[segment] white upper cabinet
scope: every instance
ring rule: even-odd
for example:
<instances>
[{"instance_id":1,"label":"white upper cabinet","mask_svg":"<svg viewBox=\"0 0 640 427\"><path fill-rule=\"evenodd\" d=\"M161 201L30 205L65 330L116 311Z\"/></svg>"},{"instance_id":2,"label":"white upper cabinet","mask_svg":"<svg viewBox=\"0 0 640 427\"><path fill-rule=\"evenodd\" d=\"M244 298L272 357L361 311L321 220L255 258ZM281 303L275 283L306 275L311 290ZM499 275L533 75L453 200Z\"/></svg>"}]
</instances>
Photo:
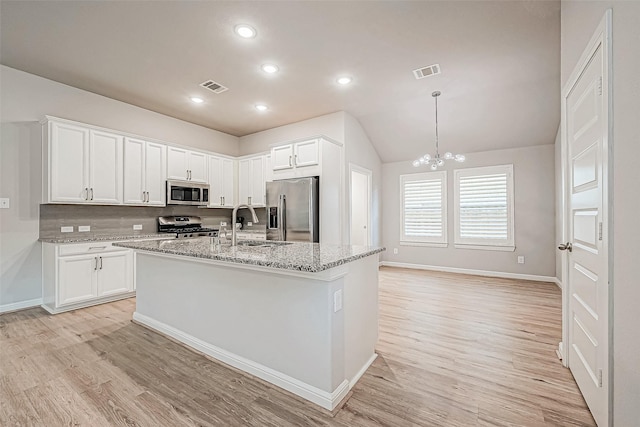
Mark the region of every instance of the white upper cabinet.
<instances>
[{"instance_id":1,"label":"white upper cabinet","mask_svg":"<svg viewBox=\"0 0 640 427\"><path fill-rule=\"evenodd\" d=\"M214 207L233 207L235 204L235 187L234 183L235 169L235 160L216 156L209 156L209 163L208 167L209 173L210 197L210 202L209 206Z\"/></svg>"},{"instance_id":2,"label":"white upper cabinet","mask_svg":"<svg viewBox=\"0 0 640 427\"><path fill-rule=\"evenodd\" d=\"M48 165L49 169L49 192L44 201L66 203L86 203L88 199L88 184L89 176L88 172L89 158L89 129L67 124L51 122L48 129L49 139L48 147L49 159Z\"/></svg>"},{"instance_id":3,"label":"white upper cabinet","mask_svg":"<svg viewBox=\"0 0 640 427\"><path fill-rule=\"evenodd\" d=\"M293 169L293 144L288 144L290 145L286 145L272 148L271 153L271 157L272 167L273 171L278 170Z\"/></svg>"},{"instance_id":4,"label":"white upper cabinet","mask_svg":"<svg viewBox=\"0 0 640 427\"><path fill-rule=\"evenodd\" d=\"M188 150L176 147L168 147L168 155L167 178L170 179L190 181L206 183L208 181L207 166L207 155L204 153Z\"/></svg>"},{"instance_id":5,"label":"white upper cabinet","mask_svg":"<svg viewBox=\"0 0 640 427\"><path fill-rule=\"evenodd\" d=\"M167 146L159 143L147 142L145 156L145 175L146 205L165 206L166 202L166 154Z\"/></svg>"},{"instance_id":6,"label":"white upper cabinet","mask_svg":"<svg viewBox=\"0 0 640 427\"><path fill-rule=\"evenodd\" d=\"M100 131L90 130L90 161L89 170L90 178L89 182L90 192L90 196L89 201L93 203L108 204L121 204L123 201L122 189L123 169L123 136Z\"/></svg>"},{"instance_id":7,"label":"white upper cabinet","mask_svg":"<svg viewBox=\"0 0 640 427\"><path fill-rule=\"evenodd\" d=\"M189 180L192 181L205 183L208 182L207 165L207 154L193 151L188 151L189 167Z\"/></svg>"},{"instance_id":8,"label":"white upper cabinet","mask_svg":"<svg viewBox=\"0 0 640 427\"><path fill-rule=\"evenodd\" d=\"M265 206L265 193L266 189L265 182L265 155L248 158L239 160L239 172L238 177L239 185L238 190L239 198L238 203L247 204L255 206Z\"/></svg>"},{"instance_id":9,"label":"white upper cabinet","mask_svg":"<svg viewBox=\"0 0 640 427\"><path fill-rule=\"evenodd\" d=\"M273 147L271 151L271 170L273 173L273 179L284 179L298 177L318 175L320 154L319 143L319 139L311 139L313 140L302 141L294 143Z\"/></svg>"},{"instance_id":10,"label":"white upper cabinet","mask_svg":"<svg viewBox=\"0 0 640 427\"><path fill-rule=\"evenodd\" d=\"M119 135L101 131L89 129L61 122L49 122L47 131L48 139L46 149L47 154L46 193L44 201L50 203L118 204L122 204L123 146L123 138Z\"/></svg>"},{"instance_id":11,"label":"white upper cabinet","mask_svg":"<svg viewBox=\"0 0 640 427\"><path fill-rule=\"evenodd\" d=\"M124 141L124 203L132 205L143 205L164 206L166 195L165 187L166 175L166 145L126 137Z\"/></svg>"}]
</instances>

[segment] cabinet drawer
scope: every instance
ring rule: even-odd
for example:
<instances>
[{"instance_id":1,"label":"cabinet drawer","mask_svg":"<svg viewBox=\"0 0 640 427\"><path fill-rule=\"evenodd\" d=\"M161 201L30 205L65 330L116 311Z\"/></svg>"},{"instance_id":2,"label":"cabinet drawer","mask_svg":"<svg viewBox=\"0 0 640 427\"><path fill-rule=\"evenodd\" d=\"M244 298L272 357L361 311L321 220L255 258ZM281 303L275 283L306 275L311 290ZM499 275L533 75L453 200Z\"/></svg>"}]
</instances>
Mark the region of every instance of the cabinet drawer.
<instances>
[{"instance_id":1,"label":"cabinet drawer","mask_svg":"<svg viewBox=\"0 0 640 427\"><path fill-rule=\"evenodd\" d=\"M116 247L112 246L112 242L90 242L92 243L70 244L63 244L59 245L58 250L58 255L61 256L74 255L78 255L96 253L112 252L121 251L127 251L127 248Z\"/></svg>"}]
</instances>

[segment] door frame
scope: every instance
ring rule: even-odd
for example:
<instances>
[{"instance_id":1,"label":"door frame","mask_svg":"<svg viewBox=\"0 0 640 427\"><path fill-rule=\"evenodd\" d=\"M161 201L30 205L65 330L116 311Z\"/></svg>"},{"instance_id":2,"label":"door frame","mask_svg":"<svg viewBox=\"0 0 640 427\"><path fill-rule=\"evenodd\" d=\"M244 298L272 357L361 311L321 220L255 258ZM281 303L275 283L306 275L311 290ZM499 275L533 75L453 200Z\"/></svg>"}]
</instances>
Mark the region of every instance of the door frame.
<instances>
[{"instance_id":1,"label":"door frame","mask_svg":"<svg viewBox=\"0 0 640 427\"><path fill-rule=\"evenodd\" d=\"M353 209L352 205L353 197L352 199L353 185L352 176L353 172L359 173L367 177L367 239L370 246L372 243L371 219L372 213L372 171L368 169L352 163L349 163L349 216L348 220L349 226L349 243L352 244L351 234L352 236L352 219Z\"/></svg>"},{"instance_id":2,"label":"door frame","mask_svg":"<svg viewBox=\"0 0 640 427\"><path fill-rule=\"evenodd\" d=\"M608 305L607 320L607 389L608 425L613 425L613 356L612 352L613 328L613 246L610 242L613 228L611 211L613 206L612 199L612 152L613 132L612 113L613 109L612 88L612 10L608 8L562 90L561 97L561 187L562 243L569 241L569 209L570 191L568 187L570 168L568 154L568 146L567 99L598 47L602 45L603 57L602 96L606 100L603 110L603 118L606 124L607 131L603 138L602 181L602 196L603 250L607 255ZM561 255L562 311L562 340L559 347L563 365L569 369L571 363L568 346L570 339L570 298L572 291L569 280L569 256L564 250Z\"/></svg>"}]
</instances>

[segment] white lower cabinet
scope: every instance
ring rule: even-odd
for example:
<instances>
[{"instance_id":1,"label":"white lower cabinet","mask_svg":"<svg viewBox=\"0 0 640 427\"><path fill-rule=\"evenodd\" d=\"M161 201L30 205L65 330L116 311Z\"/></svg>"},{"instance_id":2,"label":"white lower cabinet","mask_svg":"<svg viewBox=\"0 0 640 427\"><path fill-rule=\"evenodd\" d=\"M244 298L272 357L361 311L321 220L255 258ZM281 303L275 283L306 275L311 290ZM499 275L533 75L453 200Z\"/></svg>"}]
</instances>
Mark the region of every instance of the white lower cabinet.
<instances>
[{"instance_id":1,"label":"white lower cabinet","mask_svg":"<svg viewBox=\"0 0 640 427\"><path fill-rule=\"evenodd\" d=\"M111 243L95 242L78 244L43 244L43 307L51 313L56 313L132 296L134 289L133 254L131 250L112 246Z\"/></svg>"}]
</instances>

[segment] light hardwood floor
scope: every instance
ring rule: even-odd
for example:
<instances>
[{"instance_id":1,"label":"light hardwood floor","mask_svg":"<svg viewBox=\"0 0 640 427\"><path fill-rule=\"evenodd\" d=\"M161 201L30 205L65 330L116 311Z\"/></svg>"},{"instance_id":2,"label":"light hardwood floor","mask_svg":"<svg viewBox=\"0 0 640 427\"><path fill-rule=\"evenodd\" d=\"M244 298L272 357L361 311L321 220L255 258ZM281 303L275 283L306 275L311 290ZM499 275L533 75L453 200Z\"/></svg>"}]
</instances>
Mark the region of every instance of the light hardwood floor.
<instances>
[{"instance_id":1,"label":"light hardwood floor","mask_svg":"<svg viewBox=\"0 0 640 427\"><path fill-rule=\"evenodd\" d=\"M569 371L561 366L554 352L560 338L561 307L560 292L554 284L386 268L380 270L380 335L377 349L379 357L356 385L342 408L330 413L266 383L193 352L130 321L136 300L126 300L53 316L38 308L0 315L0 425L83 426L351 426L451 426L497 425L502 426L595 425Z\"/></svg>"}]
</instances>

